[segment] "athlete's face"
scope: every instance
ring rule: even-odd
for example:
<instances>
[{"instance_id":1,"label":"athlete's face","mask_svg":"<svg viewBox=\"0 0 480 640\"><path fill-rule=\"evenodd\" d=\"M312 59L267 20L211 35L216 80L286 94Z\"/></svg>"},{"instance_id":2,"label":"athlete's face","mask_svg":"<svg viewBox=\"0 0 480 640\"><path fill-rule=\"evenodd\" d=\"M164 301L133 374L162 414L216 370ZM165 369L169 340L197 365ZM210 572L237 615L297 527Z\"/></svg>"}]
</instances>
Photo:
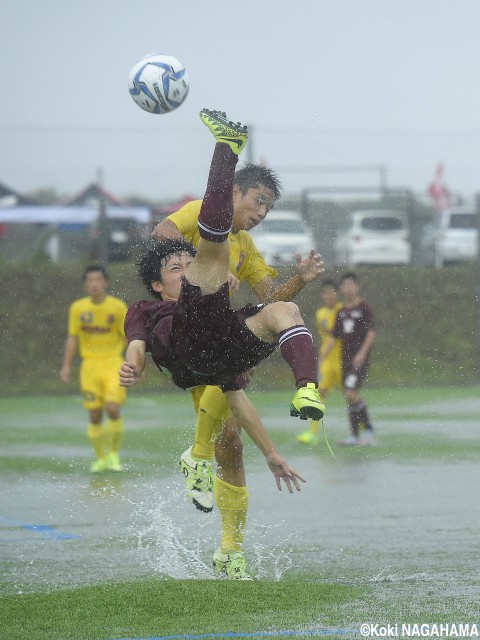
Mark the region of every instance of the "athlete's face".
<instances>
[{"instance_id":1,"label":"athlete's face","mask_svg":"<svg viewBox=\"0 0 480 640\"><path fill-rule=\"evenodd\" d=\"M261 185L255 188L249 188L246 193L242 192L238 185L234 185L233 192L233 203L234 207L233 224L233 230L244 230L248 231L257 225L264 219L274 203L274 194L271 189Z\"/></svg>"},{"instance_id":2,"label":"athlete's face","mask_svg":"<svg viewBox=\"0 0 480 640\"><path fill-rule=\"evenodd\" d=\"M334 288L330 286L324 286L321 290L321 296L324 303L327 307L332 308L338 303L338 291Z\"/></svg>"},{"instance_id":3,"label":"athlete's face","mask_svg":"<svg viewBox=\"0 0 480 640\"><path fill-rule=\"evenodd\" d=\"M354 280L350 278L347 278L341 282L341 292L346 302L349 303L355 301L359 296L359 287L358 283Z\"/></svg>"},{"instance_id":4,"label":"athlete's face","mask_svg":"<svg viewBox=\"0 0 480 640\"><path fill-rule=\"evenodd\" d=\"M160 274L161 280L152 282L152 288L161 294L163 300L178 300L180 294L182 277L186 274L187 270L194 258L188 253L183 253L179 255L172 255L161 269Z\"/></svg>"},{"instance_id":5,"label":"athlete's face","mask_svg":"<svg viewBox=\"0 0 480 640\"><path fill-rule=\"evenodd\" d=\"M93 271L86 274L85 287L87 294L93 298L99 298L104 297L106 292L108 283L106 279L101 271Z\"/></svg>"}]
</instances>

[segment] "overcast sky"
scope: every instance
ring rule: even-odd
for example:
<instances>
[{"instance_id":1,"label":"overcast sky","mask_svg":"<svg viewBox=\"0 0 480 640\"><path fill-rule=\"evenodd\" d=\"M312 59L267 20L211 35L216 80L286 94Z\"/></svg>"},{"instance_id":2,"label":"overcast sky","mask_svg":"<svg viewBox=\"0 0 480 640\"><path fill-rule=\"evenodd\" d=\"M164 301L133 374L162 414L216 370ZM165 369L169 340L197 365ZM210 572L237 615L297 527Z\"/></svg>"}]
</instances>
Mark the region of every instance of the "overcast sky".
<instances>
[{"instance_id":1,"label":"overcast sky","mask_svg":"<svg viewBox=\"0 0 480 640\"><path fill-rule=\"evenodd\" d=\"M158 0L41 0L3 0L0 9L1 38L0 181L21 192L51 186L63 194L74 193L96 178L98 169L103 169L104 186L119 196L142 194L160 201L203 192L213 142L197 115L202 107L225 110L232 118L252 125L251 157L278 169L287 193L298 193L305 187L344 184L378 185L376 170L347 174L317 170L327 167L385 165L390 186L408 186L424 192L432 178L437 161L444 161L446 181L452 189L469 196L480 189L480 2L476 0L279 0L177 0L169 2ZM152 115L135 106L127 91L129 70L145 53L166 52L182 60L190 76L190 94L178 111L165 115Z\"/></svg>"}]
</instances>

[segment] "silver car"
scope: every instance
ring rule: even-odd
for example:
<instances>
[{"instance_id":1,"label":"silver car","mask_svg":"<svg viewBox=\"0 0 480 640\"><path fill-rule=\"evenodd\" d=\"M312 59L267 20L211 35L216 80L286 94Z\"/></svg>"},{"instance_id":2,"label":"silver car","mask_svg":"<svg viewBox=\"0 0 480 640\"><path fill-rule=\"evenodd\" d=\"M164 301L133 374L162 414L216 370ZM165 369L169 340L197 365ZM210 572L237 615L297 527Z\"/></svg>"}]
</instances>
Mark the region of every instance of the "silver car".
<instances>
[{"instance_id":1,"label":"silver car","mask_svg":"<svg viewBox=\"0 0 480 640\"><path fill-rule=\"evenodd\" d=\"M440 216L435 235L435 266L440 267L448 263L456 263L470 261L476 259L477 255L478 229L477 231L477 217L473 208L461 207L454 207L444 211Z\"/></svg>"},{"instance_id":2,"label":"silver car","mask_svg":"<svg viewBox=\"0 0 480 640\"><path fill-rule=\"evenodd\" d=\"M293 211L272 210L262 222L250 232L256 246L267 262L271 266L294 263L296 253L299 252L304 256L316 246L312 232L305 224L298 213Z\"/></svg>"},{"instance_id":3,"label":"silver car","mask_svg":"<svg viewBox=\"0 0 480 640\"><path fill-rule=\"evenodd\" d=\"M403 265L411 263L411 247L406 214L400 211L382 210L364 210L351 213L345 225L338 233L333 245L336 264L352 265Z\"/></svg>"}]
</instances>

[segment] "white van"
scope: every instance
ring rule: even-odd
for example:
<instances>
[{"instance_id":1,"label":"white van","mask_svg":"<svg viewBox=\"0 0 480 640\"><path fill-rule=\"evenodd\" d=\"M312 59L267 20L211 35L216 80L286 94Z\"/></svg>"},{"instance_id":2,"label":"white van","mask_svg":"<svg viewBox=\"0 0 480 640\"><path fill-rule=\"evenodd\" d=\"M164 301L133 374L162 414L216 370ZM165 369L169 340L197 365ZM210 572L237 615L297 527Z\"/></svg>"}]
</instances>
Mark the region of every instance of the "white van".
<instances>
[{"instance_id":1,"label":"white van","mask_svg":"<svg viewBox=\"0 0 480 640\"><path fill-rule=\"evenodd\" d=\"M454 207L444 211L440 216L437 228L435 234L434 246L435 256L435 266L440 267L447 263L455 263L464 262L476 259L477 255L477 245L478 239L477 220L476 213L473 208L463 207Z\"/></svg>"},{"instance_id":2,"label":"white van","mask_svg":"<svg viewBox=\"0 0 480 640\"><path fill-rule=\"evenodd\" d=\"M411 247L406 214L400 211L388 210L362 210L352 212L346 222L337 235L333 245L336 264L344 264L353 266L370 264L387 265L394 264L402 266L411 262Z\"/></svg>"},{"instance_id":3,"label":"white van","mask_svg":"<svg viewBox=\"0 0 480 640\"><path fill-rule=\"evenodd\" d=\"M291 211L274 209L269 212L264 220L249 232L254 240L256 246L267 262L271 266L294 263L296 253L299 252L304 256L316 247L312 231L307 226L297 212Z\"/></svg>"}]
</instances>

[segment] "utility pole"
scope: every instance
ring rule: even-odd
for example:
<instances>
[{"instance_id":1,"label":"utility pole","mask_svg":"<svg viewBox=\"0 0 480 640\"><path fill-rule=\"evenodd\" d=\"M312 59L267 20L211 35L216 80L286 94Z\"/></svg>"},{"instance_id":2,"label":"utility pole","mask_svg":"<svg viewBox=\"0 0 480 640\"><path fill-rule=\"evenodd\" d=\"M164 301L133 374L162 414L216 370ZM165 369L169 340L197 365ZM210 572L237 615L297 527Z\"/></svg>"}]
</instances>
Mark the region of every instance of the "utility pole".
<instances>
[{"instance_id":1,"label":"utility pole","mask_svg":"<svg viewBox=\"0 0 480 640\"><path fill-rule=\"evenodd\" d=\"M250 163L254 163L254 147L253 140L254 136L253 133L254 129L253 125L248 125L248 142L246 146L246 162Z\"/></svg>"},{"instance_id":2,"label":"utility pole","mask_svg":"<svg viewBox=\"0 0 480 640\"><path fill-rule=\"evenodd\" d=\"M480 193L477 193L475 200L476 218L477 240L477 253L475 265L474 299L476 312L476 322L477 344L480 345L480 269ZM477 346L476 369L477 377L480 377L480 348Z\"/></svg>"},{"instance_id":3,"label":"utility pole","mask_svg":"<svg viewBox=\"0 0 480 640\"><path fill-rule=\"evenodd\" d=\"M105 198L104 198L102 186L103 180L103 172L100 167L97 171L97 181L98 203L98 219L97 223L98 231L98 258L101 263L106 264L108 261L109 237L109 232Z\"/></svg>"}]
</instances>

